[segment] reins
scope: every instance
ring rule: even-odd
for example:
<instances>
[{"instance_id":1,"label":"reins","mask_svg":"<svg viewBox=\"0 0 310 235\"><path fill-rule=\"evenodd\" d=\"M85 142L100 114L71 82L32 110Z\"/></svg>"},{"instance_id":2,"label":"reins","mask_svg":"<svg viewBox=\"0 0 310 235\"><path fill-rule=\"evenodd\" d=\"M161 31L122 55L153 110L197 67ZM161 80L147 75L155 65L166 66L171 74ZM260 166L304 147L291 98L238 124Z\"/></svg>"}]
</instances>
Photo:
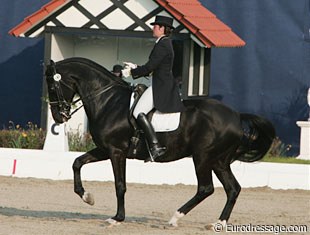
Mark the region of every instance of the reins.
<instances>
[{"instance_id":1,"label":"reins","mask_svg":"<svg viewBox=\"0 0 310 235\"><path fill-rule=\"evenodd\" d=\"M75 105L77 103L82 100L87 101L84 99L91 100L100 95L106 92L112 88L114 84L111 84L109 85L105 88L98 92L97 94L93 95L91 94L83 98L81 97L77 99L70 103L70 105L71 107ZM70 116L72 116L74 114L84 106L83 102L81 105L72 112L71 111Z\"/></svg>"}]
</instances>

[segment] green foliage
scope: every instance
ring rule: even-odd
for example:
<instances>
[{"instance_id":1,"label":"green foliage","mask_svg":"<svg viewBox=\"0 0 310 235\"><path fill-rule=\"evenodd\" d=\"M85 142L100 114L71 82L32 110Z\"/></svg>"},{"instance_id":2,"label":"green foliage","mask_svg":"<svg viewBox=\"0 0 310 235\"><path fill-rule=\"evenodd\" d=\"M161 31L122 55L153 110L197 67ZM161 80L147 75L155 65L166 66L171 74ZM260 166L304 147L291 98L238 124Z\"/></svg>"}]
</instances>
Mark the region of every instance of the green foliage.
<instances>
[{"instance_id":1,"label":"green foliage","mask_svg":"<svg viewBox=\"0 0 310 235\"><path fill-rule=\"evenodd\" d=\"M0 147L7 148L37 149L43 149L45 139L46 135L46 131L43 130L36 125L30 122L23 129L20 125L16 125L12 122L9 122L9 127L6 129L0 130ZM285 144L277 137L274 141L268 153L261 161L268 162L287 163L306 164L310 164L310 160L295 159L295 157L291 157L287 156L288 151L290 150L291 146ZM78 133L70 132L68 133L69 151L88 152L96 147L89 132L83 135Z\"/></svg>"},{"instance_id":2,"label":"green foliage","mask_svg":"<svg viewBox=\"0 0 310 235\"><path fill-rule=\"evenodd\" d=\"M266 154L262 160L262 161L266 162L285 163L304 164L310 164L310 160L296 159L296 157L288 156L288 153L292 146L290 145L285 144L277 137L276 137L273 142L268 153Z\"/></svg>"},{"instance_id":3,"label":"green foliage","mask_svg":"<svg viewBox=\"0 0 310 235\"><path fill-rule=\"evenodd\" d=\"M30 149L43 149L45 139L46 135L46 131L43 130L36 125L30 122L23 128L19 125L15 125L11 120L7 129L0 130L0 147L7 148ZM83 135L71 133L68 133L69 151L75 151L86 152L96 147L92 140L92 138L89 133Z\"/></svg>"},{"instance_id":4,"label":"green foliage","mask_svg":"<svg viewBox=\"0 0 310 235\"><path fill-rule=\"evenodd\" d=\"M91 150L95 148L96 147L94 143L90 134L88 133L82 135L78 133L69 132L68 134L69 150L72 151L77 151L86 152Z\"/></svg>"},{"instance_id":5,"label":"green foliage","mask_svg":"<svg viewBox=\"0 0 310 235\"><path fill-rule=\"evenodd\" d=\"M35 149L41 149L43 148L46 132L39 128L34 124L30 122L29 121L25 128L23 128L19 125L15 125L13 122L9 122L9 126L8 129L1 130L0 133L0 147L11 148Z\"/></svg>"},{"instance_id":6,"label":"green foliage","mask_svg":"<svg viewBox=\"0 0 310 235\"><path fill-rule=\"evenodd\" d=\"M273 142L271 146L269 152L269 154L272 158L272 156L279 157L286 157L288 152L291 148L292 147L291 145L287 145L282 142L279 138L280 137L276 137Z\"/></svg>"}]
</instances>

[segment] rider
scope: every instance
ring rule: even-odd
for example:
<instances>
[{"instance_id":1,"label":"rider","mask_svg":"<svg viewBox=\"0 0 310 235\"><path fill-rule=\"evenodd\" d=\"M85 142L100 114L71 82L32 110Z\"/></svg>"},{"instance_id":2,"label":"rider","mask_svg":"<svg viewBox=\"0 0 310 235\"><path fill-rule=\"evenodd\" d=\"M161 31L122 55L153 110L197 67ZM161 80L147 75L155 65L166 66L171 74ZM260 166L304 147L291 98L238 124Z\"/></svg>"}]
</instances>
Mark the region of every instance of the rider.
<instances>
[{"instance_id":1,"label":"rider","mask_svg":"<svg viewBox=\"0 0 310 235\"><path fill-rule=\"evenodd\" d=\"M153 35L157 40L146 64L141 66L128 62L124 62L126 68L122 70L123 77L127 77L132 75L133 79L148 75L152 72L152 85L147 88L138 102L134 110L133 115L136 119L138 124L142 129L145 134L151 156L148 160L153 161L158 157L162 155L166 152L166 147L160 145L153 127L146 117L147 114L154 108L163 113L181 112L184 108L180 97L177 82L173 76L172 71L174 57L174 53L171 39L169 37L174 29L173 24L173 19L169 17L157 15L154 22L150 24L153 25Z\"/></svg>"},{"instance_id":2,"label":"rider","mask_svg":"<svg viewBox=\"0 0 310 235\"><path fill-rule=\"evenodd\" d=\"M122 76L122 72L123 66L119 65L120 64L115 64L113 67L112 71L111 72L117 77L122 78L123 74Z\"/></svg>"}]
</instances>

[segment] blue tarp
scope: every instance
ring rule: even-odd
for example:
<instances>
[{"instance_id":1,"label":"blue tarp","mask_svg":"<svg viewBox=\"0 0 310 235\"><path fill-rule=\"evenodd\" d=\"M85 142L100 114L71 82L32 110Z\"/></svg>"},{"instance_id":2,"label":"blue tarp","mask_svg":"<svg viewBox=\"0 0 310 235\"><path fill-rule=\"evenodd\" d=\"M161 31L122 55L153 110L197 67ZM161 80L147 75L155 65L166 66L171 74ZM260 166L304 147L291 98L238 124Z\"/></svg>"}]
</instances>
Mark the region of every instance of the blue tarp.
<instances>
[{"instance_id":1,"label":"blue tarp","mask_svg":"<svg viewBox=\"0 0 310 235\"><path fill-rule=\"evenodd\" d=\"M43 70L42 62L43 64L44 45L42 39L31 38L15 38L7 33L25 18L39 9L50 0L42 0L38 1L34 0L2 0L0 10L0 97L1 95L0 104L1 109L0 118L0 129L7 128L10 121L23 126L29 122L40 125Z\"/></svg>"},{"instance_id":2,"label":"blue tarp","mask_svg":"<svg viewBox=\"0 0 310 235\"><path fill-rule=\"evenodd\" d=\"M300 130L295 121L307 120L309 112L307 101L307 91L310 86L310 42L309 38L310 20L310 0L304 0L216 0L202 0L203 5L213 12L217 17L228 25L246 42L246 46L241 48L218 48L212 49L211 68L211 86L210 91L211 95L220 95L223 102L241 112L248 112L264 116L270 119L276 127L277 134L284 143L294 145L290 154L298 154Z\"/></svg>"},{"instance_id":3,"label":"blue tarp","mask_svg":"<svg viewBox=\"0 0 310 235\"><path fill-rule=\"evenodd\" d=\"M276 125L277 134L284 143L293 145L293 148L289 154L298 154L300 129L296 126L296 121L307 120L309 110L307 104L307 90L310 86L310 0L200 0L202 4L214 13L247 43L245 47L239 48L212 48L211 69L211 81L210 94L221 98L224 103L241 112L254 113L268 118ZM9 30L50 0L37 0L2 0L0 11L0 71L1 77L0 81L1 93L0 105L2 109L0 116L0 127L7 126L9 121L22 125L30 121L40 125L42 85L42 79L43 43L42 39L15 38L7 34Z\"/></svg>"}]
</instances>

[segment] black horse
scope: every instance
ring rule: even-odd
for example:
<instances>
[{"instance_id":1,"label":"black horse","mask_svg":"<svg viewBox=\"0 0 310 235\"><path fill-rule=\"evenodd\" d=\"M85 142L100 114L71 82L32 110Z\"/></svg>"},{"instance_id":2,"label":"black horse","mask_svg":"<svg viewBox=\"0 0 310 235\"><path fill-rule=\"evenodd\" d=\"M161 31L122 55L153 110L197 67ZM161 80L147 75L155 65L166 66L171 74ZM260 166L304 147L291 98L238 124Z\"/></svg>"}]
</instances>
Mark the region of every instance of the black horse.
<instances>
[{"instance_id":1,"label":"black horse","mask_svg":"<svg viewBox=\"0 0 310 235\"><path fill-rule=\"evenodd\" d=\"M249 114L242 114L232 110L218 101L211 99L183 100L186 109L181 115L180 125L176 131L161 133L157 133L160 142L168 148L166 154L158 158L158 162L168 162L187 157L192 157L198 182L197 192L188 202L178 209L169 222L172 226L177 226L177 221L215 191L212 180L212 171L214 172L222 184L227 195L227 202L218 220L224 225L229 218L241 188L231 171L230 164L236 160L247 162L252 162L261 159L267 152L275 136L275 131L272 124L264 118ZM84 190L81 180L80 169L85 164L110 159L114 172L117 201L117 214L107 221L111 223L122 222L125 218L124 198L126 190L126 160L131 138L134 134L134 129L129 120L129 105L132 89L127 83L116 77L108 70L90 60L83 58L70 58L56 63L52 62L46 66L46 76L51 110L55 122L60 123L66 122L71 116L70 110L75 93L79 95L83 103L89 122L89 130L97 147L77 158L73 163L74 181L74 191L86 202L92 205L94 201L92 195ZM144 160L148 157L145 142L141 141L136 159Z\"/></svg>"}]
</instances>

